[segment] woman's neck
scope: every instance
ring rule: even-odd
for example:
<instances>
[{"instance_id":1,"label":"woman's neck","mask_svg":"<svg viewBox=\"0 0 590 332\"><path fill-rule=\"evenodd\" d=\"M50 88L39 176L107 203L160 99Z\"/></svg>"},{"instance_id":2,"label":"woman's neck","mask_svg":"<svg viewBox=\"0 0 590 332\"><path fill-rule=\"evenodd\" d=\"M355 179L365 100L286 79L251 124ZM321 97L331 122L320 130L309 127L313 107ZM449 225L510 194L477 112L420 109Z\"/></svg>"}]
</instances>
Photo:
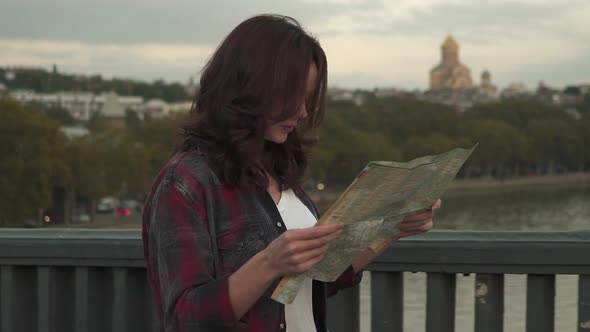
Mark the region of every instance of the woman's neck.
<instances>
[{"instance_id":1,"label":"woman's neck","mask_svg":"<svg viewBox=\"0 0 590 332\"><path fill-rule=\"evenodd\" d=\"M280 200L282 195L282 191L281 186L275 177L268 175L268 180L269 184L267 190L273 199L276 205Z\"/></svg>"}]
</instances>

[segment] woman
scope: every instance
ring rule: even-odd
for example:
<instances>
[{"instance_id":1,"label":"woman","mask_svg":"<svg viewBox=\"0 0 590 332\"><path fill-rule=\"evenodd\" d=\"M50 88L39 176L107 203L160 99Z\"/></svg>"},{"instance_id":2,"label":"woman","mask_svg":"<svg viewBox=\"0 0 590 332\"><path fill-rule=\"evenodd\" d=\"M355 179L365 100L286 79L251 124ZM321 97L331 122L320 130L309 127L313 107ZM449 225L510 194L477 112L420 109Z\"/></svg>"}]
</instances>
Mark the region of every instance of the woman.
<instances>
[{"instance_id":1,"label":"woman","mask_svg":"<svg viewBox=\"0 0 590 332\"><path fill-rule=\"evenodd\" d=\"M324 52L317 41L306 33L294 19L275 15L262 15L248 19L236 27L221 44L203 70L190 121L184 126L185 134L181 147L159 174L147 199L143 217L143 241L150 281L164 331L285 331L326 331L325 297L359 283L361 270L376 256L369 251L362 255L333 283L307 280L293 304L283 306L270 297L280 278L308 270L322 259L330 243L341 234L343 225L336 223L313 227L319 217L315 206L300 186L307 164L305 149L314 142L306 138L305 133L319 125L324 109L327 81L327 64ZM403 231L397 238L429 230L432 226L432 212L425 212L408 217L401 226Z\"/></svg>"}]
</instances>

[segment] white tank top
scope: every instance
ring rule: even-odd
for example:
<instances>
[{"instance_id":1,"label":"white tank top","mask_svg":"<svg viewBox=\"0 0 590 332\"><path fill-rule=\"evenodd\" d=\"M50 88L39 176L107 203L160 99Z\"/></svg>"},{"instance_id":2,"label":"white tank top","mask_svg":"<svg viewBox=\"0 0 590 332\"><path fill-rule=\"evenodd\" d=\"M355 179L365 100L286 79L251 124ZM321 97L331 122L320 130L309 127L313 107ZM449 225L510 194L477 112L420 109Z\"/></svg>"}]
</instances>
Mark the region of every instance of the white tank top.
<instances>
[{"instance_id":1,"label":"white tank top","mask_svg":"<svg viewBox=\"0 0 590 332\"><path fill-rule=\"evenodd\" d=\"M285 304L285 317L288 332L317 332L313 318L312 283L312 279L305 279L303 284L292 304ZM277 206L284 223L287 229L291 229L306 228L315 225L317 221L315 217L311 212L300 200L290 188L282 192L281 198Z\"/></svg>"}]
</instances>

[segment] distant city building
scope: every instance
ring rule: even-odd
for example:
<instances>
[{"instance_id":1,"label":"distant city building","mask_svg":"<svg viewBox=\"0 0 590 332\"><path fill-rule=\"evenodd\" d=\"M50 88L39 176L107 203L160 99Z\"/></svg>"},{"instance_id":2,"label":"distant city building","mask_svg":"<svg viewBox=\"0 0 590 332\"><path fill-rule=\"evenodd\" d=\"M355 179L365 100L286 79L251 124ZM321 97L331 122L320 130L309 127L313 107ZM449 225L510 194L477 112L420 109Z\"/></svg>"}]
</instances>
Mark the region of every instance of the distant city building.
<instances>
[{"instance_id":1,"label":"distant city building","mask_svg":"<svg viewBox=\"0 0 590 332\"><path fill-rule=\"evenodd\" d=\"M118 100L118 96L113 92L106 94L106 99L102 107L99 112L112 127L119 128L124 128L126 125L126 110L125 106L122 102Z\"/></svg>"},{"instance_id":2,"label":"distant city building","mask_svg":"<svg viewBox=\"0 0 590 332\"><path fill-rule=\"evenodd\" d=\"M453 37L450 34L444 41L441 46L441 63L439 64L430 71L430 90L434 91L447 90L462 90L469 89L473 87L470 70L464 65L460 63L459 56L459 45Z\"/></svg>"},{"instance_id":3,"label":"distant city building","mask_svg":"<svg viewBox=\"0 0 590 332\"><path fill-rule=\"evenodd\" d=\"M120 96L113 93L104 93L99 95L88 92L70 92L48 93L37 93L27 90L15 90L10 92L11 97L23 103L37 103L47 108L54 107L60 107L68 110L75 119L82 121L88 121L93 114L102 110L106 102L109 95L120 103L124 109L129 109L140 112L143 108L144 101L143 97L135 96Z\"/></svg>"},{"instance_id":4,"label":"distant city building","mask_svg":"<svg viewBox=\"0 0 590 332\"><path fill-rule=\"evenodd\" d=\"M498 89L492 82L491 74L488 70L484 70L481 75L481 80L480 85L474 88L472 93L469 94L472 103L481 103L497 101L499 98Z\"/></svg>"},{"instance_id":5,"label":"distant city building","mask_svg":"<svg viewBox=\"0 0 590 332\"><path fill-rule=\"evenodd\" d=\"M188 83L189 84L185 85L185 90L188 96L189 96L192 98L194 97L199 87L199 82L198 84L194 76L190 76L189 79Z\"/></svg>"},{"instance_id":6,"label":"distant city building","mask_svg":"<svg viewBox=\"0 0 590 332\"><path fill-rule=\"evenodd\" d=\"M544 81L540 81L536 91L536 95L537 99L544 102L553 104L558 105L574 103L572 102L576 101L572 98L568 98L568 96L564 93L558 89L546 85Z\"/></svg>"},{"instance_id":7,"label":"distant city building","mask_svg":"<svg viewBox=\"0 0 590 332\"><path fill-rule=\"evenodd\" d=\"M485 69L482 73L481 78L481 82L480 87L481 91L491 94L496 94L497 92L497 88L496 86L492 84L491 75L489 71Z\"/></svg>"},{"instance_id":8,"label":"distant city building","mask_svg":"<svg viewBox=\"0 0 590 332\"><path fill-rule=\"evenodd\" d=\"M353 90L336 87L330 87L327 92L327 94L330 100L338 101L339 100L352 100L354 96L353 91Z\"/></svg>"},{"instance_id":9,"label":"distant city building","mask_svg":"<svg viewBox=\"0 0 590 332\"><path fill-rule=\"evenodd\" d=\"M67 137L71 139L74 138L78 138L83 137L89 135L89 131L86 127L76 126L61 126L60 129Z\"/></svg>"},{"instance_id":10,"label":"distant city building","mask_svg":"<svg viewBox=\"0 0 590 332\"><path fill-rule=\"evenodd\" d=\"M528 90L526 86L522 83L511 83L501 91L500 95L502 99L511 98L530 97L532 96L532 92Z\"/></svg>"},{"instance_id":11,"label":"distant city building","mask_svg":"<svg viewBox=\"0 0 590 332\"><path fill-rule=\"evenodd\" d=\"M491 73L485 69L481 76L481 83L476 86L472 81L470 69L460 62L459 53L459 45L452 35L448 35L441 45L441 62L430 71L430 89L423 94L420 98L428 101L445 104L454 107L460 111L462 111L477 103L491 102L498 99L498 93L497 88L492 82Z\"/></svg>"},{"instance_id":12,"label":"distant city building","mask_svg":"<svg viewBox=\"0 0 590 332\"><path fill-rule=\"evenodd\" d=\"M178 113L189 113L192 107L192 102L178 102L176 103L169 103L168 106L169 114Z\"/></svg>"},{"instance_id":13,"label":"distant city building","mask_svg":"<svg viewBox=\"0 0 590 332\"><path fill-rule=\"evenodd\" d=\"M143 110L144 116L155 118L160 118L169 115L169 108L168 104L164 101L160 99L152 99L145 103Z\"/></svg>"},{"instance_id":14,"label":"distant city building","mask_svg":"<svg viewBox=\"0 0 590 332\"><path fill-rule=\"evenodd\" d=\"M405 90L403 90L395 88L374 88L373 92L376 98L395 97L409 96L411 93Z\"/></svg>"},{"instance_id":15,"label":"distant city building","mask_svg":"<svg viewBox=\"0 0 590 332\"><path fill-rule=\"evenodd\" d=\"M56 107L60 107L69 111L74 118L80 121L88 121L93 114L100 113L114 127L124 127L126 123L127 111L135 111L140 119L144 119L147 116L153 118L159 118L167 116L172 113L183 112L189 112L193 102L184 102L168 103L161 99L151 99L145 103L143 97L135 96L125 96L117 95L115 92L103 93L99 95L87 92L65 92L44 94L26 90L8 91L11 97L23 103L37 103L47 108Z\"/></svg>"},{"instance_id":16,"label":"distant city building","mask_svg":"<svg viewBox=\"0 0 590 332\"><path fill-rule=\"evenodd\" d=\"M586 98L590 98L590 84L583 84L581 85L572 85L566 86L563 92L567 99L572 101L573 104L582 104Z\"/></svg>"},{"instance_id":17,"label":"distant city building","mask_svg":"<svg viewBox=\"0 0 590 332\"><path fill-rule=\"evenodd\" d=\"M366 101L366 94L358 90L354 90L341 88L337 87L332 87L334 88L329 88L327 93L329 100L336 101L351 101L357 106L363 105Z\"/></svg>"}]
</instances>

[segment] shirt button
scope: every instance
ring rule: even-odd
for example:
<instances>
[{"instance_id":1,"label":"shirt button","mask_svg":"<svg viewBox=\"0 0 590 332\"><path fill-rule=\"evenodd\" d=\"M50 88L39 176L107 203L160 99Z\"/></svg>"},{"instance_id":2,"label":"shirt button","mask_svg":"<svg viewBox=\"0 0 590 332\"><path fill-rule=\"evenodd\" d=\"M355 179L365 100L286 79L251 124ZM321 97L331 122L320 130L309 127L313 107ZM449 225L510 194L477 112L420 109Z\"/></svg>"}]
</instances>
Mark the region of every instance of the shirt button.
<instances>
[{"instance_id":1,"label":"shirt button","mask_svg":"<svg viewBox=\"0 0 590 332\"><path fill-rule=\"evenodd\" d=\"M282 227L282 223L281 222L277 222L277 226L280 227Z\"/></svg>"},{"instance_id":2,"label":"shirt button","mask_svg":"<svg viewBox=\"0 0 590 332\"><path fill-rule=\"evenodd\" d=\"M280 325L281 330L282 329L284 329L284 325L285 326L282 322Z\"/></svg>"}]
</instances>

